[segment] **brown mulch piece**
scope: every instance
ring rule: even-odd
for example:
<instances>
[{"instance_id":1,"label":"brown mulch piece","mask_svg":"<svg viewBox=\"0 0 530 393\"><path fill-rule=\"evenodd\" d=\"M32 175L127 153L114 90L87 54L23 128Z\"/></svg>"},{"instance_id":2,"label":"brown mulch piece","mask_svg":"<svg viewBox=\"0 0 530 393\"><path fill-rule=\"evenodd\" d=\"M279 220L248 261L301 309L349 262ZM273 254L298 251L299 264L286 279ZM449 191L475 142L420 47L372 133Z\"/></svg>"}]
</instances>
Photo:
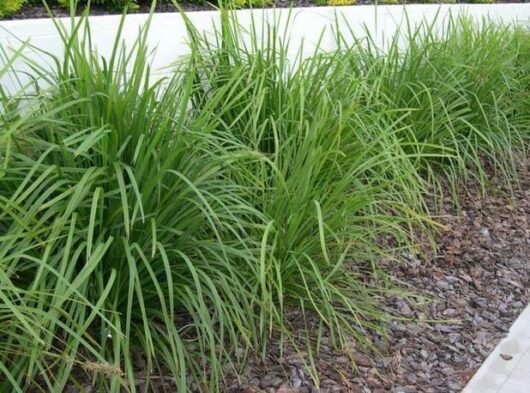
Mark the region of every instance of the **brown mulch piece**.
<instances>
[{"instance_id":1,"label":"brown mulch piece","mask_svg":"<svg viewBox=\"0 0 530 393\"><path fill-rule=\"evenodd\" d=\"M441 202L439 221L447 227L438 237L438 253L428 262L411 257L405 264L388 266L390 273L415 291L425 296L426 301L407 302L398 296L385 300L385 304L402 315L404 321L395 320L387 324L389 338L383 339L374 334L371 340L383 354L375 357L353 351L357 366L357 371L352 369L348 358L328 347L324 336L320 352L314 356L320 382L318 389L302 364L310 357L287 351L280 357L272 353L265 361L249 360L239 380L228 378L225 391L245 393L374 392L460 392L496 345L507 333L512 323L530 300L530 166L520 173L521 184L512 194L493 177L488 197L482 196L479 187L469 187L460 196L459 210L455 208L450 197Z\"/></svg>"}]
</instances>

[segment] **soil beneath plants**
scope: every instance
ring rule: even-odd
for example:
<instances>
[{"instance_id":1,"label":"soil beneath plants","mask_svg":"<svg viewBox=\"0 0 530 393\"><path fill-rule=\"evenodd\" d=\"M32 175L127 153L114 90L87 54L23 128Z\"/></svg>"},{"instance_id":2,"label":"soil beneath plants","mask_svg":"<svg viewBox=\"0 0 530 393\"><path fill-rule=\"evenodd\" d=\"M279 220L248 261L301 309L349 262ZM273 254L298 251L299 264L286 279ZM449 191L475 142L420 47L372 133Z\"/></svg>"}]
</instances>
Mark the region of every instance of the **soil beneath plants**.
<instances>
[{"instance_id":1,"label":"soil beneath plants","mask_svg":"<svg viewBox=\"0 0 530 393\"><path fill-rule=\"evenodd\" d=\"M438 251L428 262L411 257L405 264L386 266L388 272L413 290L428 297L429 301L411 303L398 296L385 299L383 303L409 321L392 321L387 324L388 340L372 333L371 340L382 354L376 357L368 356L352 344L352 351L358 370L352 369L348 358L327 345L329 339L323 338L320 353L314 355L320 381L319 389L304 369L304 361L309 361L309 356L286 349L282 356L274 343L266 360L250 359L238 380L235 376L228 378L224 391L232 393L244 393L383 392L460 392L498 342L506 335L511 325L530 300L530 162L520 171L521 183L513 193L492 176L487 198L483 196L479 187L469 187L460 194L460 208L456 209L450 197L441 202L439 221L447 228L437 237ZM423 323L418 320L434 320L438 322Z\"/></svg>"},{"instance_id":2,"label":"soil beneath plants","mask_svg":"<svg viewBox=\"0 0 530 393\"><path fill-rule=\"evenodd\" d=\"M48 18L49 16L45 8L39 4L26 4L16 13L0 20L9 20L39 18ZM317 0L273 0L271 7L281 8L298 7L312 7L323 6L326 4L319 4ZM188 1L179 2L184 11L210 11L215 10L215 7L208 3L200 4ZM103 7L101 5L93 4L90 9L90 14L95 16L98 15L106 15L121 14L121 10L114 10ZM51 4L50 7L53 14L57 17L66 17L70 15L69 11L65 8L60 6ZM157 4L155 13L177 12L175 7L170 3ZM145 4L140 4L137 10L131 12L132 14L137 13L148 13L150 10L150 3ZM375 0L358 0L356 5L366 5L375 4ZM526 0L499 0L495 3L524 3ZM425 1L430 5L434 2ZM421 0L416 3L422 3Z\"/></svg>"}]
</instances>

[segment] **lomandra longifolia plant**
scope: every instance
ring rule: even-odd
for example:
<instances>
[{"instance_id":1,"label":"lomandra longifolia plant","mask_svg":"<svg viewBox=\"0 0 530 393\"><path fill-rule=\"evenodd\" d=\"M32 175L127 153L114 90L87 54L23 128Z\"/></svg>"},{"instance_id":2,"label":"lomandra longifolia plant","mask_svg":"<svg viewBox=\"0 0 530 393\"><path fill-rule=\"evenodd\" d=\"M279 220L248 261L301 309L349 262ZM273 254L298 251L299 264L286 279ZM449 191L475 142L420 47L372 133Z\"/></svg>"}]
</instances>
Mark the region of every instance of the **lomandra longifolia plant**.
<instances>
[{"instance_id":1,"label":"lomandra longifolia plant","mask_svg":"<svg viewBox=\"0 0 530 393\"><path fill-rule=\"evenodd\" d=\"M328 331L337 350L347 354L353 340L370 347L364 331L379 330L389 315L377 302L392 287L379 261L399 258L403 248L413 248L415 234L436 224L428 218L423 197L444 177L456 184L467 178L484 179L483 161L488 160L507 180L515 176L514 161L529 141L529 32L524 29L462 18L450 20L444 35L433 35L428 24L417 27L406 46L391 45L386 53L339 35L340 49L332 53L317 52L308 58L288 56L289 40L274 24L244 30L233 12L221 10L221 24L213 39L205 39L183 15L188 27L190 52L165 78L153 80L148 45L149 22L142 27L133 45L122 45L123 17L110 56L100 57L92 45L89 18L72 19L66 28L54 19L65 52L57 57L25 43L16 51L0 48L0 78L9 74L17 89L1 86L0 101L0 391L64 391L70 387L87 387L100 392L149 391L160 385L169 391L220 391L225 370L238 371L248 354L267 356L272 336L310 354L318 349L320 334ZM319 382L310 355L306 357L308 372ZM36 62L27 50L38 51L48 64ZM293 314L303 316L294 326Z\"/></svg>"}]
</instances>

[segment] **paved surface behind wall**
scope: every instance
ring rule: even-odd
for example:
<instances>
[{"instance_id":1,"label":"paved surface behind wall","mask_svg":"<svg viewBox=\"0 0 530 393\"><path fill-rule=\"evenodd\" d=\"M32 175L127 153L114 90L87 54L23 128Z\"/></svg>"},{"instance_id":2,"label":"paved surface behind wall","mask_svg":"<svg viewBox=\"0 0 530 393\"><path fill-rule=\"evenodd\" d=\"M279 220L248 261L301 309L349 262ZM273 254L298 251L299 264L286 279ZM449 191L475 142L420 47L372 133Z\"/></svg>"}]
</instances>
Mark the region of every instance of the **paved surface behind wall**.
<instances>
[{"instance_id":1,"label":"paved surface behind wall","mask_svg":"<svg viewBox=\"0 0 530 393\"><path fill-rule=\"evenodd\" d=\"M508 336L500 342L471 380L462 393L526 393L530 392L530 306L529 304L510 329Z\"/></svg>"}]
</instances>

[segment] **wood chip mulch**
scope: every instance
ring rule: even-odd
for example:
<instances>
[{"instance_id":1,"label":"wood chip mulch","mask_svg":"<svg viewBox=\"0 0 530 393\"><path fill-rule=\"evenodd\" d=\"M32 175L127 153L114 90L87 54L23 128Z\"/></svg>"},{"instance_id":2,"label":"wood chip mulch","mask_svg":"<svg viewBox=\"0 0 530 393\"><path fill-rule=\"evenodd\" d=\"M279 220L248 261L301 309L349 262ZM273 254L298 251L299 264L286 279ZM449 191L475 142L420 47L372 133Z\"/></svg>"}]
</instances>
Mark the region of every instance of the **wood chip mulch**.
<instances>
[{"instance_id":1,"label":"wood chip mulch","mask_svg":"<svg viewBox=\"0 0 530 393\"><path fill-rule=\"evenodd\" d=\"M255 393L372 392L460 392L498 342L506 335L511 325L530 300L530 163L520 172L521 184L512 194L492 177L488 197L483 197L478 187L471 187L460 195L460 208L456 209L449 197L442 202L439 220L448 228L439 235L437 256L426 262L411 257L403 265L388 267L393 275L429 300L409 302L400 297L385 299L384 303L410 321L392 321L387 324L389 340L374 335L371 340L383 354L377 357L367 356L360 351L354 353L358 370L352 370L347 357L326 346L326 336L319 353L314 355L318 368L319 388L304 369L304 354L274 352L265 360L249 360L239 379L227 380L225 392ZM417 320L430 320L435 322L424 323Z\"/></svg>"}]
</instances>

